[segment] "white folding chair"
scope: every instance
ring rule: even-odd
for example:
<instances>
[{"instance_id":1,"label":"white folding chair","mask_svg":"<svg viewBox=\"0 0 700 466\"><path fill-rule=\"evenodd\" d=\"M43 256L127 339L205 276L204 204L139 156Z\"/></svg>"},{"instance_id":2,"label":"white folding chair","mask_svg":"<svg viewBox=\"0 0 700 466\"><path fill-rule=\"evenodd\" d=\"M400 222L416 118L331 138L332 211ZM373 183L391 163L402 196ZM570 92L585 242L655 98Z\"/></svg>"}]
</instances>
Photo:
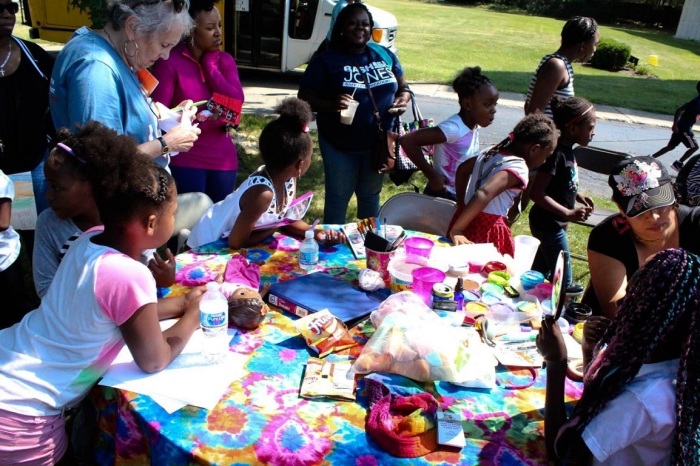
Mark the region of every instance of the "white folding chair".
<instances>
[{"instance_id":1,"label":"white folding chair","mask_svg":"<svg viewBox=\"0 0 700 466\"><path fill-rule=\"evenodd\" d=\"M178 206L175 216L173 238L177 237L177 245L175 254L182 252L191 230L195 226L202 216L213 204L212 200L206 194L199 192L194 192L190 193L180 194L177 196Z\"/></svg>"},{"instance_id":2,"label":"white folding chair","mask_svg":"<svg viewBox=\"0 0 700 466\"><path fill-rule=\"evenodd\" d=\"M424 194L409 192L405 192L396 195L387 200L381 208L378 217L381 221L391 225L398 225L406 229L444 236L447 232L449 223L457 209L455 201L429 196Z\"/></svg>"}]
</instances>

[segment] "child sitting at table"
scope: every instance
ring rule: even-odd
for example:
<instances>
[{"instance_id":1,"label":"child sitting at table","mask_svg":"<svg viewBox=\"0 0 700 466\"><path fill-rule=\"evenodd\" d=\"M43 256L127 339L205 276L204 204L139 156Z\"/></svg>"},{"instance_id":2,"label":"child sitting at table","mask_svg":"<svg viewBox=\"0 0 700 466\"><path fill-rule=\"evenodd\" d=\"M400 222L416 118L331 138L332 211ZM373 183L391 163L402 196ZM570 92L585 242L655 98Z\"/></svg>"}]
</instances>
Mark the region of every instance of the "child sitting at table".
<instances>
[{"instance_id":1,"label":"child sitting at table","mask_svg":"<svg viewBox=\"0 0 700 466\"><path fill-rule=\"evenodd\" d=\"M667 249L657 254L633 276L617 313L596 347L597 353L586 371L582 397L567 421L564 403L564 390L567 361L567 350L559 327L554 320L544 320L536 343L546 362L545 439L550 461L574 458L585 461L592 454L596 464L638 465L700 464L700 430L698 380L700 376L700 327L696 324L700 318L700 257L681 249Z\"/></svg>"},{"instance_id":2,"label":"child sitting at table","mask_svg":"<svg viewBox=\"0 0 700 466\"><path fill-rule=\"evenodd\" d=\"M557 143L559 133L551 119L542 114L532 114L523 118L515 127L512 133L503 141L476 157L463 162L458 168L456 179L458 209L451 222L447 233L455 245L471 243L493 243L500 253L514 256L514 242L511 231L506 222L508 212L521 192L527 187L529 170L539 167L552 153Z\"/></svg>"},{"instance_id":3,"label":"child sitting at table","mask_svg":"<svg viewBox=\"0 0 700 466\"><path fill-rule=\"evenodd\" d=\"M185 296L157 301L155 281L148 269L137 260L143 250L160 246L172 235L176 206L176 186L167 171L139 152L134 140L110 130L102 133L101 146L109 149L109 155L92 161L92 169L87 174L104 229L87 231L71 245L39 307L29 313L17 324L0 332L0 464L56 464L68 449L64 412L75 407L108 368L125 342L139 367L148 374L162 370L180 353L199 324L199 299L203 291L200 287ZM161 333L159 318L182 317L171 327ZM62 149L75 156L71 146Z\"/></svg>"},{"instance_id":4,"label":"child sitting at table","mask_svg":"<svg viewBox=\"0 0 700 466\"><path fill-rule=\"evenodd\" d=\"M48 188L46 196L50 208L43 211L37 218L35 247L33 253L33 277L37 294L41 299L46 294L61 261L71 244L84 232L101 224L100 218L93 194L89 176L100 159L110 156L110 147L103 145L104 140L111 137L109 128L95 122L89 122L74 133L65 128L60 129L57 134L58 145L50 153L45 163L44 170ZM149 266L159 287L167 287L173 284L175 260L170 251L166 250L168 260L163 260L155 250L144 251L140 260Z\"/></svg>"},{"instance_id":5,"label":"child sitting at table","mask_svg":"<svg viewBox=\"0 0 700 466\"><path fill-rule=\"evenodd\" d=\"M265 165L261 166L246 179L238 189L207 210L190 234L186 244L192 249L228 236L228 244L233 249L255 245L274 233L279 228L298 237L311 227L301 219L286 225L281 225L288 208L295 198L298 178L306 172L311 164L313 145L308 125L312 118L311 108L306 102L296 98L286 98L275 110L280 116L266 125L259 138L259 149ZM315 234L316 240L325 244L333 244L345 240L341 233L329 230L318 230Z\"/></svg>"}]
</instances>

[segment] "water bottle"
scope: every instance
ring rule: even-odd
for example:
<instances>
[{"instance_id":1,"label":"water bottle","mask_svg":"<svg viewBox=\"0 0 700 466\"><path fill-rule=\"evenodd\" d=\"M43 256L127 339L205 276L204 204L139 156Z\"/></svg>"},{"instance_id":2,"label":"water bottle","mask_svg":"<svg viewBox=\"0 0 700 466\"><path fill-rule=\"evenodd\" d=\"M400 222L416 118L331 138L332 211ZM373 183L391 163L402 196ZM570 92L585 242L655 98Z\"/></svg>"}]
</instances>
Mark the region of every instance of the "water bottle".
<instances>
[{"instance_id":1,"label":"water bottle","mask_svg":"<svg viewBox=\"0 0 700 466\"><path fill-rule=\"evenodd\" d=\"M205 360L209 363L218 363L223 359L228 349L228 337L227 333L228 321L228 303L226 297L221 293L219 284L215 282L211 282L206 284L207 290L203 295L200 302L200 323L204 336L204 354Z\"/></svg>"},{"instance_id":2,"label":"water bottle","mask_svg":"<svg viewBox=\"0 0 700 466\"><path fill-rule=\"evenodd\" d=\"M314 231L310 229L305 232L305 238L300 245L299 264L301 268L307 271L309 270L313 270L318 263L319 259L319 248L318 244L314 238Z\"/></svg>"}]
</instances>

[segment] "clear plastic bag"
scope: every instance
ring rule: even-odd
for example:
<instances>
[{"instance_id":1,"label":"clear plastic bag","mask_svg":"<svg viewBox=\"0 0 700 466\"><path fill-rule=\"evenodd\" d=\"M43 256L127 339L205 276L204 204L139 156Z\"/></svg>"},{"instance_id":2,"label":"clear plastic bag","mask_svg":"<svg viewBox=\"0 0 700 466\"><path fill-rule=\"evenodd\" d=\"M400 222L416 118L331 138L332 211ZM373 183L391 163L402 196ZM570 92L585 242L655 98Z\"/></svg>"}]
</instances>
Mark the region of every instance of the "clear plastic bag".
<instances>
[{"instance_id":1,"label":"clear plastic bag","mask_svg":"<svg viewBox=\"0 0 700 466\"><path fill-rule=\"evenodd\" d=\"M378 327L352 366L352 372L362 374L373 372L381 372L399 374L418 381L443 381L456 382L468 380L493 380L494 361L487 347L482 344L474 328L454 327L439 317L416 296L408 292L394 295L386 300L371 316L371 320Z\"/></svg>"}]
</instances>

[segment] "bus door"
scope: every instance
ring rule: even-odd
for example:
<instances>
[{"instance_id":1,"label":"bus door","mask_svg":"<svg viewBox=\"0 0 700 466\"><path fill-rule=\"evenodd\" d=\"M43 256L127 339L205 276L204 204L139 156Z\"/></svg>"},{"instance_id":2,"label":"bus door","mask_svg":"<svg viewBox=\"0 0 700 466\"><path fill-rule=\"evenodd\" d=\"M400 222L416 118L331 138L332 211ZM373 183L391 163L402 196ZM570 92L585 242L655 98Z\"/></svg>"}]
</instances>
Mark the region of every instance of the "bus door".
<instances>
[{"instance_id":1,"label":"bus door","mask_svg":"<svg viewBox=\"0 0 700 466\"><path fill-rule=\"evenodd\" d=\"M235 2L231 2L225 10L224 30L230 32L225 37L225 49L233 55L238 66L258 68L281 69L283 48L285 5L285 0L236 0Z\"/></svg>"}]
</instances>

